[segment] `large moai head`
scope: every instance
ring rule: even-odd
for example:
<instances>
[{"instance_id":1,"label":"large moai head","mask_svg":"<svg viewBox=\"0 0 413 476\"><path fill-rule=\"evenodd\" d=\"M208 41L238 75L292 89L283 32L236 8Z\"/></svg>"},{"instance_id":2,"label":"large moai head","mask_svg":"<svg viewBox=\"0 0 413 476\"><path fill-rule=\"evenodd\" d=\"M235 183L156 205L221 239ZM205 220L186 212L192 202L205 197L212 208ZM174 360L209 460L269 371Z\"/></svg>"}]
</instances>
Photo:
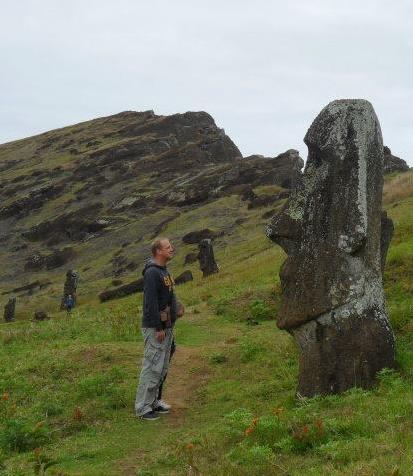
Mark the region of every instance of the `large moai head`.
<instances>
[{"instance_id":1,"label":"large moai head","mask_svg":"<svg viewBox=\"0 0 413 476\"><path fill-rule=\"evenodd\" d=\"M373 108L366 100L339 100L331 103L322 110L309 129L304 140L309 149L308 158L302 180L279 215L275 216L268 228L268 236L283 247L288 256L280 274L283 288L283 303L278 322L279 326L287 329L299 325L364 294L367 275L380 275L380 235L383 147L380 126Z\"/></svg>"},{"instance_id":2,"label":"large moai head","mask_svg":"<svg viewBox=\"0 0 413 476\"><path fill-rule=\"evenodd\" d=\"M393 338L385 310L381 276L381 203L383 179L383 145L380 125L371 103L364 100L338 100L330 103L321 111L307 132L304 141L308 147L308 158L302 179L279 214L274 216L267 229L267 235L284 249L288 255L280 271L283 299L277 322L280 328L289 330L297 340L301 351L299 389L306 395L341 391L354 385L370 386L376 371L392 362L394 357ZM383 338L386 342L382 358L377 355L377 344ZM352 385L350 371L351 365L357 365L357 378ZM362 342L370 331L371 339ZM338 375L340 367L343 375ZM318 366L318 372L313 371Z\"/></svg>"}]
</instances>

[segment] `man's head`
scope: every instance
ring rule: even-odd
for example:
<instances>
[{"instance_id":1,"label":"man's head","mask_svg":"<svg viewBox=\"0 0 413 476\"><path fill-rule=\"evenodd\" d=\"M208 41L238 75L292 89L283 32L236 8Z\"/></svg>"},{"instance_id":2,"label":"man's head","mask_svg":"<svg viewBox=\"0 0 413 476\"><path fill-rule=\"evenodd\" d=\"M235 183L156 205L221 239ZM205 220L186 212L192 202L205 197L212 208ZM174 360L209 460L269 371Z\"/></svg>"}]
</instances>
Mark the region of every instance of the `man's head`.
<instances>
[{"instance_id":1,"label":"man's head","mask_svg":"<svg viewBox=\"0 0 413 476\"><path fill-rule=\"evenodd\" d=\"M166 264L173 257L174 249L168 238L159 238L154 241L151 246L151 250L154 260L158 263L162 265Z\"/></svg>"}]
</instances>

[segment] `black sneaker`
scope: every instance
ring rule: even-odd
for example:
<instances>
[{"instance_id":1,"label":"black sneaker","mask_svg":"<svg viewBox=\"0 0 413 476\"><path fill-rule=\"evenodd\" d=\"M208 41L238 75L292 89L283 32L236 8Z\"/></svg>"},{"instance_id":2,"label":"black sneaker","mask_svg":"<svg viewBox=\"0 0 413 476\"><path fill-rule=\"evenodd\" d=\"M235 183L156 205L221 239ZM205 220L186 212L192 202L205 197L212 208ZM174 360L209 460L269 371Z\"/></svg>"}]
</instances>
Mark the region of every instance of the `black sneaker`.
<instances>
[{"instance_id":1,"label":"black sneaker","mask_svg":"<svg viewBox=\"0 0 413 476\"><path fill-rule=\"evenodd\" d=\"M158 414L154 411L153 410L146 413L140 417L143 420L147 420L152 421L156 420L160 418Z\"/></svg>"},{"instance_id":2,"label":"black sneaker","mask_svg":"<svg viewBox=\"0 0 413 476\"><path fill-rule=\"evenodd\" d=\"M157 413L164 414L170 413L169 412L169 408L166 407L161 404L160 403L157 407L153 408L153 411Z\"/></svg>"}]
</instances>

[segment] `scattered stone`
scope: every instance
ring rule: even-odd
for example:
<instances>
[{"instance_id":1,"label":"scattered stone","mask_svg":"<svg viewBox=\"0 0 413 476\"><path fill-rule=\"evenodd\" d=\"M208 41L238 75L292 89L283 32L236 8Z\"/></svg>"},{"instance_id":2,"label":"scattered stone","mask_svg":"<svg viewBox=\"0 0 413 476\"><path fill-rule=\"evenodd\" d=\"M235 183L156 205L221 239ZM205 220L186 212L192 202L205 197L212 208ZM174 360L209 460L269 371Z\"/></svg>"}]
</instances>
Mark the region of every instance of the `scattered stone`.
<instances>
[{"instance_id":1,"label":"scattered stone","mask_svg":"<svg viewBox=\"0 0 413 476\"><path fill-rule=\"evenodd\" d=\"M4 311L4 318L5 322L11 322L15 320L16 297L12 297L14 298L10 298L5 306Z\"/></svg>"},{"instance_id":2,"label":"scattered stone","mask_svg":"<svg viewBox=\"0 0 413 476\"><path fill-rule=\"evenodd\" d=\"M42 321L48 319L49 319L49 315L45 311L41 310L36 310L34 314L34 320L38 321Z\"/></svg>"},{"instance_id":3,"label":"scattered stone","mask_svg":"<svg viewBox=\"0 0 413 476\"><path fill-rule=\"evenodd\" d=\"M321 111L309 129L304 140L310 150L302 181L278 215L273 218L266 234L287 252L288 256L280 271L283 299L277 321L278 326L289 331L297 341L300 351L298 394L309 397L342 392L354 386L369 388L373 385L378 371L394 365L394 338L386 312L381 273L381 204L383 177L383 147L380 126L372 105L364 100L339 100L331 103Z\"/></svg>"},{"instance_id":4,"label":"scattered stone","mask_svg":"<svg viewBox=\"0 0 413 476\"><path fill-rule=\"evenodd\" d=\"M60 310L64 310L66 301L68 296L71 295L74 302L73 307L77 306L76 305L77 297L77 288L79 280L79 273L74 270L69 269L66 274L66 279L64 285L63 294L60 306Z\"/></svg>"},{"instance_id":5,"label":"scattered stone","mask_svg":"<svg viewBox=\"0 0 413 476\"><path fill-rule=\"evenodd\" d=\"M185 283L193 280L193 276L191 271L190 270L186 270L183 272L177 277L174 279L176 285L184 284Z\"/></svg>"},{"instance_id":6,"label":"scattered stone","mask_svg":"<svg viewBox=\"0 0 413 476\"><path fill-rule=\"evenodd\" d=\"M410 170L409 166L404 160L392 155L390 148L384 145L384 174L387 174L395 172L404 172Z\"/></svg>"},{"instance_id":7,"label":"scattered stone","mask_svg":"<svg viewBox=\"0 0 413 476\"><path fill-rule=\"evenodd\" d=\"M196 262L198 259L198 252L194 252L187 254L185 257L184 264L190 264Z\"/></svg>"},{"instance_id":8,"label":"scattered stone","mask_svg":"<svg viewBox=\"0 0 413 476\"><path fill-rule=\"evenodd\" d=\"M144 286L143 278L140 279L113 289L101 292L99 296L100 301L103 302L114 299L118 299L123 297L129 295L139 292L143 292L143 284Z\"/></svg>"},{"instance_id":9,"label":"scattered stone","mask_svg":"<svg viewBox=\"0 0 413 476\"><path fill-rule=\"evenodd\" d=\"M200 265L200 268L203 273L203 277L206 277L212 274L218 273L219 269L215 261L213 249L212 240L210 239L203 239L199 244L199 253L198 257Z\"/></svg>"},{"instance_id":10,"label":"scattered stone","mask_svg":"<svg viewBox=\"0 0 413 476\"><path fill-rule=\"evenodd\" d=\"M37 280L35 281L27 284L13 289L9 291L6 291L2 292L3 295L13 293L19 293L27 291L27 294L33 294L34 291L37 287L39 291L40 290L50 285L52 283L49 281L44 281Z\"/></svg>"}]
</instances>

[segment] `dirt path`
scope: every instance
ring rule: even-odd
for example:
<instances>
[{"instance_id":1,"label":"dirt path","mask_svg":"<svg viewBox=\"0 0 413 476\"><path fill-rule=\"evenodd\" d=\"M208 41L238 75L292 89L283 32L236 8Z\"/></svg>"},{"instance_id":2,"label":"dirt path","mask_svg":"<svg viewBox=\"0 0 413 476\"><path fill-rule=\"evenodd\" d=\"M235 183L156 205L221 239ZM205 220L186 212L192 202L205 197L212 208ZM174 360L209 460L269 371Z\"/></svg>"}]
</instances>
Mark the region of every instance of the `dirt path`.
<instances>
[{"instance_id":1,"label":"dirt path","mask_svg":"<svg viewBox=\"0 0 413 476\"><path fill-rule=\"evenodd\" d=\"M166 382L164 399L172 406L171 413L162 417L165 422L164 432L175 428L185 422L186 414L186 410L190 407L195 392L206 383L209 377L206 363L200 354L202 348L196 347L189 347L179 346L173 358ZM140 460L142 463L143 450L139 449L137 452L129 455L123 460L119 462L119 473L123 476L136 476L136 472ZM160 426L157 431L161 431Z\"/></svg>"}]
</instances>

